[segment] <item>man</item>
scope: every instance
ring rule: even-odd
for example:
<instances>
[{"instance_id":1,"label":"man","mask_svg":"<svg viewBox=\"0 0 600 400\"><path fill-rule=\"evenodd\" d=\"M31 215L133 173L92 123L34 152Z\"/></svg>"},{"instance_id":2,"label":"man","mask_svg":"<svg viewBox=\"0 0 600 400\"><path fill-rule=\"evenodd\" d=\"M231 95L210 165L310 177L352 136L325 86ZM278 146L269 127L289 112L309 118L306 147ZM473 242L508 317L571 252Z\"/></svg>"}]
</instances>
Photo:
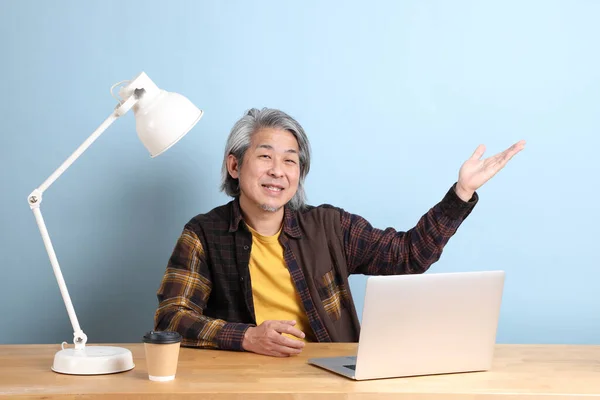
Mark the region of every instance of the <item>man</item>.
<instances>
[{"instance_id":1,"label":"man","mask_svg":"<svg viewBox=\"0 0 600 400\"><path fill-rule=\"evenodd\" d=\"M159 304L155 317L155 329L176 331L183 335L183 346L252 351L261 354L284 357L300 353L306 341L329 342L358 342L360 327L348 282L349 274L382 275L424 273L441 255L442 249L479 200L476 191L525 146L523 140L493 158L481 159L485 149L481 144L460 169L458 180L439 203L433 207L408 232L375 229L362 217L329 205L314 207L305 205L304 181L310 169L310 148L308 140L300 124L284 112L272 109L251 109L235 124L227 141L222 170L222 190L235 199L227 204L195 217L186 224L170 259L158 293Z\"/></svg>"}]
</instances>

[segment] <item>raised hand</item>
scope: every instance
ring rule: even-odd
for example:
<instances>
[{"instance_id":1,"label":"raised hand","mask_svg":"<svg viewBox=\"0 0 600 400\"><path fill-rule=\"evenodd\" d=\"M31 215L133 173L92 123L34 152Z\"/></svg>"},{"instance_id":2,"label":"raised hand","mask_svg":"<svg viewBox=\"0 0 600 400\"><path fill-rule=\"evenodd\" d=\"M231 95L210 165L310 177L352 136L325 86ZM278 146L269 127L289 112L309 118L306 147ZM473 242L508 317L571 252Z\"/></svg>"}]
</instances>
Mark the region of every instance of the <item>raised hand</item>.
<instances>
[{"instance_id":1,"label":"raised hand","mask_svg":"<svg viewBox=\"0 0 600 400\"><path fill-rule=\"evenodd\" d=\"M525 148L525 141L521 140L502 152L487 158L481 159L486 149L484 145L479 145L472 155L460 168L458 181L456 187L456 193L462 200L467 201L473 196L474 192L478 189L503 168L512 157Z\"/></svg>"}]
</instances>

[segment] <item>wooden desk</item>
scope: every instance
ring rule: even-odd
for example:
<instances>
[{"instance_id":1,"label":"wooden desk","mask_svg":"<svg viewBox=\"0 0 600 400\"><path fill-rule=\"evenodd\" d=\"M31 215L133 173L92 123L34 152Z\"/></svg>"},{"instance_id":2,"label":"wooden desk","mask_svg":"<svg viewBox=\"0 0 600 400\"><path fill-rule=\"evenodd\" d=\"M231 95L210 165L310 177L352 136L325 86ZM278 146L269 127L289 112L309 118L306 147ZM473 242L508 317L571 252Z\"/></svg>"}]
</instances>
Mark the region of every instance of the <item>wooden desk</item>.
<instances>
[{"instance_id":1,"label":"wooden desk","mask_svg":"<svg viewBox=\"0 0 600 400\"><path fill-rule=\"evenodd\" d=\"M497 345L493 371L356 382L305 363L309 357L350 355L356 352L356 344L309 344L300 356L289 358L274 358L247 353L182 348L176 380L171 382L152 382L148 380L142 344L122 344L133 352L136 368L125 373L95 376L71 376L54 373L50 369L54 354L60 345L0 345L0 398L18 399L109 399L113 400L180 399L247 399L251 400L274 399L416 399L420 400L443 399L457 400L523 398L530 400L584 397L600 399L600 346L524 345Z\"/></svg>"}]
</instances>

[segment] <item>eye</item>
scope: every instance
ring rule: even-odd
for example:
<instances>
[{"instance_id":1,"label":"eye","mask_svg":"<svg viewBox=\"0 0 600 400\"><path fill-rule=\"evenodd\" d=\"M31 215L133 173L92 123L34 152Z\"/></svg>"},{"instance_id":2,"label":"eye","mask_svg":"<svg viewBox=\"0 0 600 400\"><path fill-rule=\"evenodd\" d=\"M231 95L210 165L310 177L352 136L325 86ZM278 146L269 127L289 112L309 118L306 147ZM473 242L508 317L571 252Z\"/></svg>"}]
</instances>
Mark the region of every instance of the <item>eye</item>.
<instances>
[{"instance_id":1,"label":"eye","mask_svg":"<svg viewBox=\"0 0 600 400\"><path fill-rule=\"evenodd\" d=\"M259 158L268 159L272 158L268 155L264 154L263 155L259 155Z\"/></svg>"},{"instance_id":2,"label":"eye","mask_svg":"<svg viewBox=\"0 0 600 400\"><path fill-rule=\"evenodd\" d=\"M286 162L292 164L297 164L297 162L295 160L291 159L287 159Z\"/></svg>"}]
</instances>

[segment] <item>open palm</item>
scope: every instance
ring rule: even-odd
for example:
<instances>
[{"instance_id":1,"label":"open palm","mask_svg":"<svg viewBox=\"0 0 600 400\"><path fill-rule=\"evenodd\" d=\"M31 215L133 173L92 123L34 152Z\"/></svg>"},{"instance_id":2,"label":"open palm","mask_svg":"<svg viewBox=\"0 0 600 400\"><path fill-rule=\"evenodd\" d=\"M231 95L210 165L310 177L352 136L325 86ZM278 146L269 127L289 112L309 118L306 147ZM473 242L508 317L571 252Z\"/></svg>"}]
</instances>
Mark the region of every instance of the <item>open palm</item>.
<instances>
[{"instance_id":1,"label":"open palm","mask_svg":"<svg viewBox=\"0 0 600 400\"><path fill-rule=\"evenodd\" d=\"M473 154L461 167L459 172L458 185L461 189L469 192L473 192L477 190L503 168L512 157L522 150L525 146L525 141L521 140L502 152L487 158L481 159L486 149L484 145L479 145Z\"/></svg>"}]
</instances>

